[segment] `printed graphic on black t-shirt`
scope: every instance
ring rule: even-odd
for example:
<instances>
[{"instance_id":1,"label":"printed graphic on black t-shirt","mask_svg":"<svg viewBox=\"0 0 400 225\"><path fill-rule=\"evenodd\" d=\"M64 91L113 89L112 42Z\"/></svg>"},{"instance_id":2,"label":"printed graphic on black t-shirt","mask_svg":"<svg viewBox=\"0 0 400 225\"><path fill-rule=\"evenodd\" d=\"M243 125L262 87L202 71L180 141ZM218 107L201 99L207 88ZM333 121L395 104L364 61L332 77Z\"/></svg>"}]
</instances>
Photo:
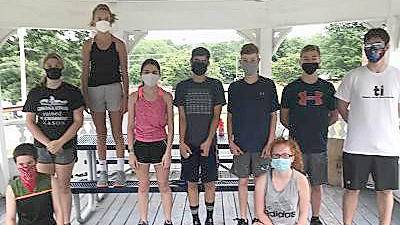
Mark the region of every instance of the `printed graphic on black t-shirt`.
<instances>
[{"instance_id":1,"label":"printed graphic on black t-shirt","mask_svg":"<svg viewBox=\"0 0 400 225\"><path fill-rule=\"evenodd\" d=\"M299 144L303 152L310 153L319 153L327 150L327 138L329 123L329 112L335 110L336 106L336 101L334 97L335 90L332 84L319 78L316 83L312 84L305 83L301 79L297 79L285 87L283 91L281 104L283 108L289 108L289 126L290 136L294 138Z\"/></svg>"},{"instance_id":2,"label":"printed graphic on black t-shirt","mask_svg":"<svg viewBox=\"0 0 400 225\"><path fill-rule=\"evenodd\" d=\"M66 132L73 122L73 111L84 105L83 98L80 91L77 87L64 83L59 88L55 89L51 89L44 87L38 87L31 90L28 95L27 100L23 108L23 112L32 112L36 114L37 118L37 125L46 136L51 140L57 140ZM72 148L76 141L76 137L71 140L62 147L67 148ZM46 147L38 141L36 139L35 142L36 146L41 147Z\"/></svg>"},{"instance_id":3,"label":"printed graphic on black t-shirt","mask_svg":"<svg viewBox=\"0 0 400 225\"><path fill-rule=\"evenodd\" d=\"M175 94L174 105L178 107L183 105L185 113L187 125L185 138L186 143L195 147L199 147L206 139L208 137L210 125L214 114L214 107L217 105L225 105L226 103L224 95L224 90L221 82L215 79L207 77L205 81L201 83L197 83L190 79L181 82L177 85Z\"/></svg>"}]
</instances>

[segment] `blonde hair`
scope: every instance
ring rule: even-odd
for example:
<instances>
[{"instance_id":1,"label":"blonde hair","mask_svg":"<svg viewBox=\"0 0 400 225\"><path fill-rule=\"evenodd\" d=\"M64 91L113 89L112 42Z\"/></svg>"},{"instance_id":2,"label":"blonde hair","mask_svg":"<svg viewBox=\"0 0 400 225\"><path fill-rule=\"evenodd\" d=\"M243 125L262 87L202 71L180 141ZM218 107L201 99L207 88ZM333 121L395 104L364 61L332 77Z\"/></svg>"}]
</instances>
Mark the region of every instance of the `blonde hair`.
<instances>
[{"instance_id":1,"label":"blonde hair","mask_svg":"<svg viewBox=\"0 0 400 225\"><path fill-rule=\"evenodd\" d=\"M288 140L282 137L278 137L280 138L275 139L271 145L270 151L270 155L272 156L272 152L275 146L281 145L285 145L289 147L292 155L293 155L294 159L293 163L292 164L293 168L301 172L303 172L304 168L302 156L299 145L298 146L297 142L292 139L288 139Z\"/></svg>"},{"instance_id":2,"label":"blonde hair","mask_svg":"<svg viewBox=\"0 0 400 225\"><path fill-rule=\"evenodd\" d=\"M43 59L42 63L42 67L44 70L47 61L50 59L56 59L61 66L61 69L65 68L64 67L64 62L62 58L59 54L55 53L48 53ZM40 86L46 86L46 75L45 75L41 78L40 82Z\"/></svg>"},{"instance_id":3,"label":"blonde hair","mask_svg":"<svg viewBox=\"0 0 400 225\"><path fill-rule=\"evenodd\" d=\"M92 19L90 23L90 26L94 26L95 25L94 20L96 11L99 10L103 10L107 11L110 15L110 24L112 24L117 20L116 15L117 14L112 13L111 10L108 5L104 4L99 4L93 9L92 14Z\"/></svg>"}]
</instances>

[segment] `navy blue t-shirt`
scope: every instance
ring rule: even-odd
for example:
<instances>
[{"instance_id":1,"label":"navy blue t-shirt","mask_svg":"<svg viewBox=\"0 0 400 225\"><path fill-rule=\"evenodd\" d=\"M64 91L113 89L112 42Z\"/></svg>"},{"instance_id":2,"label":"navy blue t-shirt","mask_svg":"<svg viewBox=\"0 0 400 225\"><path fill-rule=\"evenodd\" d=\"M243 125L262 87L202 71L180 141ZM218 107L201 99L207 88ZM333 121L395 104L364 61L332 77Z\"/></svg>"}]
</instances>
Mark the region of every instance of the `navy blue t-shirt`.
<instances>
[{"instance_id":1,"label":"navy blue t-shirt","mask_svg":"<svg viewBox=\"0 0 400 225\"><path fill-rule=\"evenodd\" d=\"M302 152L309 153L320 153L327 150L327 136L329 124L329 112L335 110L336 106L336 101L334 96L335 92L334 86L329 82L319 78L316 83L310 84L306 83L300 79L297 79L284 88L282 96L281 107L289 109L289 128L290 136L294 138L300 145Z\"/></svg>"},{"instance_id":2,"label":"navy blue t-shirt","mask_svg":"<svg viewBox=\"0 0 400 225\"><path fill-rule=\"evenodd\" d=\"M270 79L260 76L256 83L250 84L243 79L234 82L229 86L228 93L228 112L232 114L232 128L234 137L234 141L243 151L256 152L261 152L263 148L268 140L270 127L271 113L279 110L279 106L275 83Z\"/></svg>"}]
</instances>

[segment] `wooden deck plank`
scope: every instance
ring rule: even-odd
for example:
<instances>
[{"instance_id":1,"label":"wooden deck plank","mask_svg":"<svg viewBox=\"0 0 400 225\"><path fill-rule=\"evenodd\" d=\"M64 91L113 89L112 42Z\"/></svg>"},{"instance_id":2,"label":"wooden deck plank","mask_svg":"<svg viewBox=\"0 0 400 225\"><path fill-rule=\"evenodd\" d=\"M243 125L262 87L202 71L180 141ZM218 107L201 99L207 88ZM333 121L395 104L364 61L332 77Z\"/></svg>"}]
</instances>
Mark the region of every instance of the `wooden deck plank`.
<instances>
[{"instance_id":1,"label":"wooden deck plank","mask_svg":"<svg viewBox=\"0 0 400 225\"><path fill-rule=\"evenodd\" d=\"M186 193L178 192L180 193L174 193L175 197L174 198L174 202L172 210L172 214L171 219L174 224L182 224L181 222L185 212L187 197Z\"/></svg>"},{"instance_id":2,"label":"wooden deck plank","mask_svg":"<svg viewBox=\"0 0 400 225\"><path fill-rule=\"evenodd\" d=\"M134 209L137 205L137 195L135 194L125 194L127 195L127 199L123 204L123 205L118 213L115 218L116 218L112 223L113 225L130 224L128 220L129 217Z\"/></svg>"},{"instance_id":3,"label":"wooden deck plank","mask_svg":"<svg viewBox=\"0 0 400 225\"><path fill-rule=\"evenodd\" d=\"M342 219L342 199L343 193L342 191L338 192L337 192L334 190L338 188L332 187L332 190L327 192L326 191L325 198L328 203L328 207L332 207L331 206L335 208L335 215L340 218L341 221ZM367 220L357 211L354 216L353 221L354 224L359 225L365 225L372 224Z\"/></svg>"},{"instance_id":4,"label":"wooden deck plank","mask_svg":"<svg viewBox=\"0 0 400 225\"><path fill-rule=\"evenodd\" d=\"M93 225L97 224L106 225L118 225L122 224L131 225L136 225L139 219L137 204L137 194L109 194L103 201L97 204L96 210L90 219L86 224ZM336 187L326 186L324 188L325 192L321 209L321 218L324 224L335 225L340 225L342 220L341 203L343 193L342 189ZM216 197L214 219L216 225L230 225L237 224L232 220L237 217L239 212L236 192L217 192ZM376 225L378 221L375 194L373 191L363 190L360 194L360 198L359 205L355 219L355 224L360 225L372 224ZM174 224L183 225L192 225L192 219L186 193L173 193L174 200L172 218ZM162 212L160 204L160 196L157 192L150 195L150 207L157 206L158 210L157 213L149 213L149 218L153 218L153 224L156 225L162 224L164 218ZM400 225L400 204L395 201L393 213L392 225ZM3 197L0 201L0 224L4 223L5 206ZM201 207L200 214L202 223L205 218L204 198L202 193L200 203ZM250 206L253 204L252 192L250 192L248 204L250 211L254 213ZM82 196L82 202L87 202L87 196ZM78 225L77 221L73 221L72 225Z\"/></svg>"},{"instance_id":5,"label":"wooden deck plank","mask_svg":"<svg viewBox=\"0 0 400 225\"><path fill-rule=\"evenodd\" d=\"M237 213L236 204L234 198L234 193L232 192L224 192L222 193L223 199L223 216L225 223L225 225L229 225L233 224L233 219L236 218L237 218L238 214Z\"/></svg>"},{"instance_id":6,"label":"wooden deck plank","mask_svg":"<svg viewBox=\"0 0 400 225\"><path fill-rule=\"evenodd\" d=\"M122 210L125 202L127 201L128 195L126 194L117 194L116 198L112 205L107 212L107 214L106 212L98 223L99 224L122 224L122 221L118 219L121 219L117 217L118 212Z\"/></svg>"}]
</instances>

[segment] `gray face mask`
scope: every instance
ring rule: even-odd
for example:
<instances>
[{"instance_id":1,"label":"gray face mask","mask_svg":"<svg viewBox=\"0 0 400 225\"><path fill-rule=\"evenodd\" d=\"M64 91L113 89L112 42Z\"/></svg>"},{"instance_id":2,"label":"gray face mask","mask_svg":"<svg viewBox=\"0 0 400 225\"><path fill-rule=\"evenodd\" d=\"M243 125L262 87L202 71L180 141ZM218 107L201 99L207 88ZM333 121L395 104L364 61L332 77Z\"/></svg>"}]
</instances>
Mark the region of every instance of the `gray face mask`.
<instances>
[{"instance_id":1,"label":"gray face mask","mask_svg":"<svg viewBox=\"0 0 400 225\"><path fill-rule=\"evenodd\" d=\"M244 71L246 76L256 75L258 72L258 63L252 63L242 62L241 65L241 67Z\"/></svg>"}]
</instances>

